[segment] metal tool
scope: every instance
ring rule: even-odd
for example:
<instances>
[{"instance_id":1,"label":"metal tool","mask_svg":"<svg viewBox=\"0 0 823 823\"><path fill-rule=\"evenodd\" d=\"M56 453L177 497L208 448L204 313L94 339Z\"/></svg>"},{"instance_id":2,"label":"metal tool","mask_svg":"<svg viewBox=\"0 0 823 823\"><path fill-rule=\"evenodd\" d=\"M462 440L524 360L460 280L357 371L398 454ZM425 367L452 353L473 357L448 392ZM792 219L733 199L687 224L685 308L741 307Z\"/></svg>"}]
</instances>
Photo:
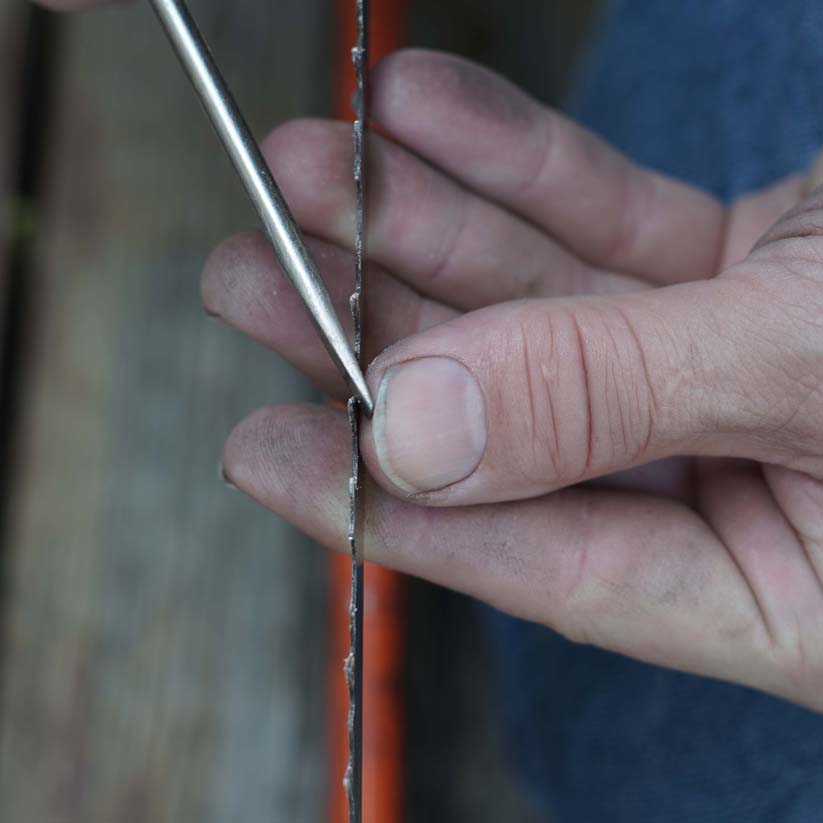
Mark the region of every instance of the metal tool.
<instances>
[{"instance_id":1,"label":"metal tool","mask_svg":"<svg viewBox=\"0 0 823 823\"><path fill-rule=\"evenodd\" d=\"M318 268L308 252L295 221L252 135L205 42L183 0L149 0L193 86L260 216L278 261L306 305L326 348L367 416L373 414L373 402L357 357L336 314Z\"/></svg>"}]
</instances>

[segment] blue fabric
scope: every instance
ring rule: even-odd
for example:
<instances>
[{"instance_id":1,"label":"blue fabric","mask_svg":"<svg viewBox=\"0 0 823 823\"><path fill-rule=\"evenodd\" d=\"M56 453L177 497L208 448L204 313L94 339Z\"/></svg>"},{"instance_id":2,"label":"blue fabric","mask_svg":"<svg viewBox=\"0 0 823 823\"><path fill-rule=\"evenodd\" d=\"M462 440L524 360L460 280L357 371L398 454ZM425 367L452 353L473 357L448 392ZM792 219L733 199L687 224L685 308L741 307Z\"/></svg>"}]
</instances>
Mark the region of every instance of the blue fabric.
<instances>
[{"instance_id":1,"label":"blue fabric","mask_svg":"<svg viewBox=\"0 0 823 823\"><path fill-rule=\"evenodd\" d=\"M823 143L823 73L823 5L817 0L777 0L771 3L748 0L613 0L606 15L586 73L572 108L577 117L641 163L691 181L727 199L749 191L807 166Z\"/></svg>"},{"instance_id":2,"label":"blue fabric","mask_svg":"<svg viewBox=\"0 0 823 823\"><path fill-rule=\"evenodd\" d=\"M575 646L547 630L486 611L512 754L539 803L562 823L823 823L823 717L751 690L655 668L590 648ZM605 15L573 107L578 118L640 162L698 184L728 199L807 166L823 144L823 2L814 0L614 0Z\"/></svg>"}]
</instances>

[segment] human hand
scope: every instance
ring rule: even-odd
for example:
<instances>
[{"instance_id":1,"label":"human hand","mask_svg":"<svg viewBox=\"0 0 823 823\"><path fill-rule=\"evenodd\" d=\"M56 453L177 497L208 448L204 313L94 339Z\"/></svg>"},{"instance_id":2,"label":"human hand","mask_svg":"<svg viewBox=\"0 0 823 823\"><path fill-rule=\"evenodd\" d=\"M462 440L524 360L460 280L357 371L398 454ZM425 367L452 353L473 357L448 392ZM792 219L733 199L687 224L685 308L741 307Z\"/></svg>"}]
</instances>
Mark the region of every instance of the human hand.
<instances>
[{"instance_id":1,"label":"human hand","mask_svg":"<svg viewBox=\"0 0 823 823\"><path fill-rule=\"evenodd\" d=\"M448 56L405 51L381 63L373 80L375 118L386 137L373 136L371 151L367 346L379 354L367 374L378 405L364 432L363 455L374 481L368 490L366 552L369 559L476 596L512 614L548 625L567 636L658 664L743 683L823 711L823 191L806 196L806 180L794 177L727 208L688 186L637 168L575 124L541 107L492 74ZM346 413L326 406L276 406L253 414L232 433L223 457L231 482L326 545L345 551L349 458ZM263 150L310 240L342 318L348 317L354 208L349 125L303 120L275 130ZM331 395L343 399L346 390L261 236L253 232L228 241L211 256L204 273L203 296L208 310L283 355Z\"/></svg>"}]
</instances>

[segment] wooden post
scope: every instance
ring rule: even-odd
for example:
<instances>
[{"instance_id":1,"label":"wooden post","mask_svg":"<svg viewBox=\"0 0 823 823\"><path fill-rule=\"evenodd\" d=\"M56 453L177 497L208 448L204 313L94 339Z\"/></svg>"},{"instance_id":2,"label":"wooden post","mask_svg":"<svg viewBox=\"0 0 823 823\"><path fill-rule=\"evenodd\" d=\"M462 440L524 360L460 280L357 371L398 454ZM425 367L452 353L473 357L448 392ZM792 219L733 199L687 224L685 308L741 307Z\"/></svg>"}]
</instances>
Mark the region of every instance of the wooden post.
<instances>
[{"instance_id":1,"label":"wooden post","mask_svg":"<svg viewBox=\"0 0 823 823\"><path fill-rule=\"evenodd\" d=\"M203 260L218 241L258 222L146 2L59 18L60 47L46 164L24 399L15 468L4 599L3 681L0 685L0 816L5 823L225 823L232 820L313 823L325 815L324 716L325 556L286 524L223 485L217 470L225 436L239 419L260 406L307 397L307 386L273 354L203 315L197 285ZM275 4L258 0L197 0L196 15L257 134L288 118L328 107L328 74L324 66L325 0ZM26 3L0 0L0 20Z\"/></svg>"}]
</instances>

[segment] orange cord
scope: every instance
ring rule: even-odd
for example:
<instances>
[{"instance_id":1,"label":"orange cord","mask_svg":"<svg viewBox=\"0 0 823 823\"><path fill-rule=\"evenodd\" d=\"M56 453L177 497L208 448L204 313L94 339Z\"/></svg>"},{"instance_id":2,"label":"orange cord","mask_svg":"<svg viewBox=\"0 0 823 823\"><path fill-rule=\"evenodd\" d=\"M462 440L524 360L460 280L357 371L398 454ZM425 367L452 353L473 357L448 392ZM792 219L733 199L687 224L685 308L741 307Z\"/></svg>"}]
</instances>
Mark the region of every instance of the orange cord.
<instances>
[{"instance_id":1,"label":"orange cord","mask_svg":"<svg viewBox=\"0 0 823 823\"><path fill-rule=\"evenodd\" d=\"M402 823L405 787L404 779L405 709L402 689L405 637L402 577L393 572L368 563L365 572L364 619L363 823ZM347 720L348 694L342 672L342 663L349 650L349 600L351 580L351 560L346 555L332 555L330 563L330 597L329 694L330 713L329 746L330 785L329 823L348 823L348 811L342 780L348 758ZM356 87L350 51L356 38L355 0L336 0L338 41L335 65L335 96L337 117L352 120L351 98ZM371 9L371 54L374 62L404 44L411 0L376 0Z\"/></svg>"}]
</instances>

